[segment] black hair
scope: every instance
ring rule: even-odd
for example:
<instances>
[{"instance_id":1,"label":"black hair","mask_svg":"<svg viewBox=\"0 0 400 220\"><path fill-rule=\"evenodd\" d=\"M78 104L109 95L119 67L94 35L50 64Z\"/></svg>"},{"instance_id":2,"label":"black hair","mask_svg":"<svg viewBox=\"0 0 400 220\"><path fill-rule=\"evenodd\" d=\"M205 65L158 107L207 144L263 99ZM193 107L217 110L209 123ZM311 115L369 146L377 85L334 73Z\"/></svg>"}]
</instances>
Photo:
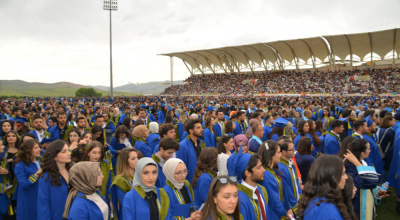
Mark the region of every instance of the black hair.
<instances>
[{"instance_id":1,"label":"black hair","mask_svg":"<svg viewBox=\"0 0 400 220\"><path fill-rule=\"evenodd\" d=\"M202 124L200 123L202 122L198 119L191 119L193 120L188 120L185 125L185 130L186 130L188 134L190 134L190 130L194 130L194 125L198 123Z\"/></svg>"},{"instance_id":2,"label":"black hair","mask_svg":"<svg viewBox=\"0 0 400 220\"><path fill-rule=\"evenodd\" d=\"M257 164L260 159L260 158L257 153L251 156L247 165L245 171L247 171L251 173L253 173L253 170L252 170ZM242 174L242 179L245 180L246 180L246 176L244 171Z\"/></svg>"},{"instance_id":3,"label":"black hair","mask_svg":"<svg viewBox=\"0 0 400 220\"><path fill-rule=\"evenodd\" d=\"M173 138L166 136L167 137L163 137L160 141L159 144L159 148L163 148L163 150L175 149L173 150L178 151L179 151L180 147L180 144Z\"/></svg>"},{"instance_id":4,"label":"black hair","mask_svg":"<svg viewBox=\"0 0 400 220\"><path fill-rule=\"evenodd\" d=\"M353 123L354 130L358 131L357 130L361 127L364 126L366 121L364 119L360 119L356 121Z\"/></svg>"},{"instance_id":5,"label":"black hair","mask_svg":"<svg viewBox=\"0 0 400 220\"><path fill-rule=\"evenodd\" d=\"M337 127L339 127L343 125L344 123L342 121L335 119L333 120L332 121L331 126L332 130L336 128Z\"/></svg>"}]
</instances>

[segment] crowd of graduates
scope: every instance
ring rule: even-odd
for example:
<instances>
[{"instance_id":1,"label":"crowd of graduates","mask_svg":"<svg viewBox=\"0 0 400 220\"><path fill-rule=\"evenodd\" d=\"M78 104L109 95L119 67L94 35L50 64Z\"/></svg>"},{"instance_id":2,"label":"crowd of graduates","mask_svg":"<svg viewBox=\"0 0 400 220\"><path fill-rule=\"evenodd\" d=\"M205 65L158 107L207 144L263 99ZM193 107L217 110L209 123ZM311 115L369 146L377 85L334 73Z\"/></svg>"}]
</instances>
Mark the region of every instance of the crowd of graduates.
<instances>
[{"instance_id":1,"label":"crowd of graduates","mask_svg":"<svg viewBox=\"0 0 400 220\"><path fill-rule=\"evenodd\" d=\"M289 93L299 94L306 92L314 94L317 93L323 93L354 94L358 93L362 94L372 92L377 94L399 92L396 79L400 73L400 69L389 69L365 69L357 70L319 71L313 71L305 70L300 72L296 71L276 71L253 73L208 74L194 75L185 80L186 84L175 85L167 88L163 93L172 95L187 94L217 93L218 94L243 94L266 93ZM361 76L363 75L370 75L370 81L351 80L351 76ZM253 86L253 79L255 83ZM344 85L348 83L347 87Z\"/></svg>"},{"instance_id":2,"label":"crowd of graduates","mask_svg":"<svg viewBox=\"0 0 400 220\"><path fill-rule=\"evenodd\" d=\"M34 220L38 219L126 219L177 219L231 219L240 220L320 219L371 220L376 218L376 208L385 197L396 196L397 202L392 208L400 215L400 113L399 103L393 97L293 97L289 96L251 97L146 97L60 98L9 98L0 100L0 219ZM386 184L398 190L396 195L389 195L393 192L380 186Z\"/></svg>"}]
</instances>

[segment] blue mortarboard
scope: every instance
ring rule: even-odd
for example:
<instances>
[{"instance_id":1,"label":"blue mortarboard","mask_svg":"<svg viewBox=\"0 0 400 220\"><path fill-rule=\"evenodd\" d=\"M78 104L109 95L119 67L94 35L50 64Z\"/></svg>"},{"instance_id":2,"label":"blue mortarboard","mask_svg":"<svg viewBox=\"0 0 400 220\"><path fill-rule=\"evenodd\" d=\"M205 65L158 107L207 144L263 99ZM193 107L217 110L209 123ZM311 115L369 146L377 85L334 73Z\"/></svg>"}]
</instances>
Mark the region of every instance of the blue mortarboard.
<instances>
[{"instance_id":1,"label":"blue mortarboard","mask_svg":"<svg viewBox=\"0 0 400 220\"><path fill-rule=\"evenodd\" d=\"M275 127L284 128L285 126L289 121L281 117L280 117L275 120L274 121Z\"/></svg>"},{"instance_id":2,"label":"blue mortarboard","mask_svg":"<svg viewBox=\"0 0 400 220\"><path fill-rule=\"evenodd\" d=\"M237 157L236 155L235 160L235 170L237 175L240 176L244 173L250 159L251 155L252 154L246 153L242 153L242 151L243 143L238 151Z\"/></svg>"},{"instance_id":3,"label":"blue mortarboard","mask_svg":"<svg viewBox=\"0 0 400 220\"><path fill-rule=\"evenodd\" d=\"M364 118L366 120L370 120L370 115Z\"/></svg>"},{"instance_id":4,"label":"blue mortarboard","mask_svg":"<svg viewBox=\"0 0 400 220\"><path fill-rule=\"evenodd\" d=\"M17 116L16 121L20 121L24 123L27 122L29 123L29 120L23 117L18 117Z\"/></svg>"},{"instance_id":5,"label":"blue mortarboard","mask_svg":"<svg viewBox=\"0 0 400 220\"><path fill-rule=\"evenodd\" d=\"M369 127L372 125L373 121L374 120L368 119L366 119L367 125Z\"/></svg>"},{"instance_id":6,"label":"blue mortarboard","mask_svg":"<svg viewBox=\"0 0 400 220\"><path fill-rule=\"evenodd\" d=\"M347 118L348 120L347 116L346 118L342 118L338 119L340 121L347 122Z\"/></svg>"}]
</instances>

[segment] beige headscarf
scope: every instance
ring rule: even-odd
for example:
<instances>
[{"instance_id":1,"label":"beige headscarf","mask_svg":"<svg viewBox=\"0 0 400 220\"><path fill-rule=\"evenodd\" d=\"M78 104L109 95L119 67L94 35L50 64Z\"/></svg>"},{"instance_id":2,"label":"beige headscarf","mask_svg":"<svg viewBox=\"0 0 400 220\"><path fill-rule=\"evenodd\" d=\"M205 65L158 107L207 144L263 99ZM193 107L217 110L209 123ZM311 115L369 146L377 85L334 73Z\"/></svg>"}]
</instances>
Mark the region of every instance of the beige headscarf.
<instances>
[{"instance_id":1,"label":"beige headscarf","mask_svg":"<svg viewBox=\"0 0 400 220\"><path fill-rule=\"evenodd\" d=\"M97 179L99 175L99 169L100 165L99 162L79 162L73 166L69 171L69 182L72 188L69 193L65 205L65 209L63 214L63 218L67 220L72 203L76 196L78 192L82 192L85 195L91 195L97 191L98 187L96 187Z\"/></svg>"},{"instance_id":2,"label":"beige headscarf","mask_svg":"<svg viewBox=\"0 0 400 220\"><path fill-rule=\"evenodd\" d=\"M137 126L133 129L132 134L134 136L140 138L144 140L146 140L147 137L146 136L145 132L148 130L146 125L140 125L138 126Z\"/></svg>"},{"instance_id":3,"label":"beige headscarf","mask_svg":"<svg viewBox=\"0 0 400 220\"><path fill-rule=\"evenodd\" d=\"M183 161L177 158L169 158L165 163L162 169L163 172L165 176L175 187L175 188L180 189L184 186L184 183L180 183L176 181L174 175L176 168L179 163L184 163Z\"/></svg>"},{"instance_id":4,"label":"beige headscarf","mask_svg":"<svg viewBox=\"0 0 400 220\"><path fill-rule=\"evenodd\" d=\"M252 119L250 119L249 124L249 126L246 132L246 134L245 134L248 139L252 138L253 135L252 130L252 126L253 126L258 123L260 122L256 119L254 118Z\"/></svg>"}]
</instances>

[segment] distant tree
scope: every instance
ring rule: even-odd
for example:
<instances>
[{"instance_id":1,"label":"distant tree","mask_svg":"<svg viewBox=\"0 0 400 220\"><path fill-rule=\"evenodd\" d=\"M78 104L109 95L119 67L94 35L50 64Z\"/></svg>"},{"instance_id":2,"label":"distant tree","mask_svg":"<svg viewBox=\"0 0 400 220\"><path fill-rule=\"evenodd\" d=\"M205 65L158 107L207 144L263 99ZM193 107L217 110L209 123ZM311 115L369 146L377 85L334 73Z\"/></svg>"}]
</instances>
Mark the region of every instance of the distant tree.
<instances>
[{"instance_id":1,"label":"distant tree","mask_svg":"<svg viewBox=\"0 0 400 220\"><path fill-rule=\"evenodd\" d=\"M76 92L76 94L75 92L76 97L98 97L102 96L102 93L100 93L96 92L93 88L79 88Z\"/></svg>"}]
</instances>

